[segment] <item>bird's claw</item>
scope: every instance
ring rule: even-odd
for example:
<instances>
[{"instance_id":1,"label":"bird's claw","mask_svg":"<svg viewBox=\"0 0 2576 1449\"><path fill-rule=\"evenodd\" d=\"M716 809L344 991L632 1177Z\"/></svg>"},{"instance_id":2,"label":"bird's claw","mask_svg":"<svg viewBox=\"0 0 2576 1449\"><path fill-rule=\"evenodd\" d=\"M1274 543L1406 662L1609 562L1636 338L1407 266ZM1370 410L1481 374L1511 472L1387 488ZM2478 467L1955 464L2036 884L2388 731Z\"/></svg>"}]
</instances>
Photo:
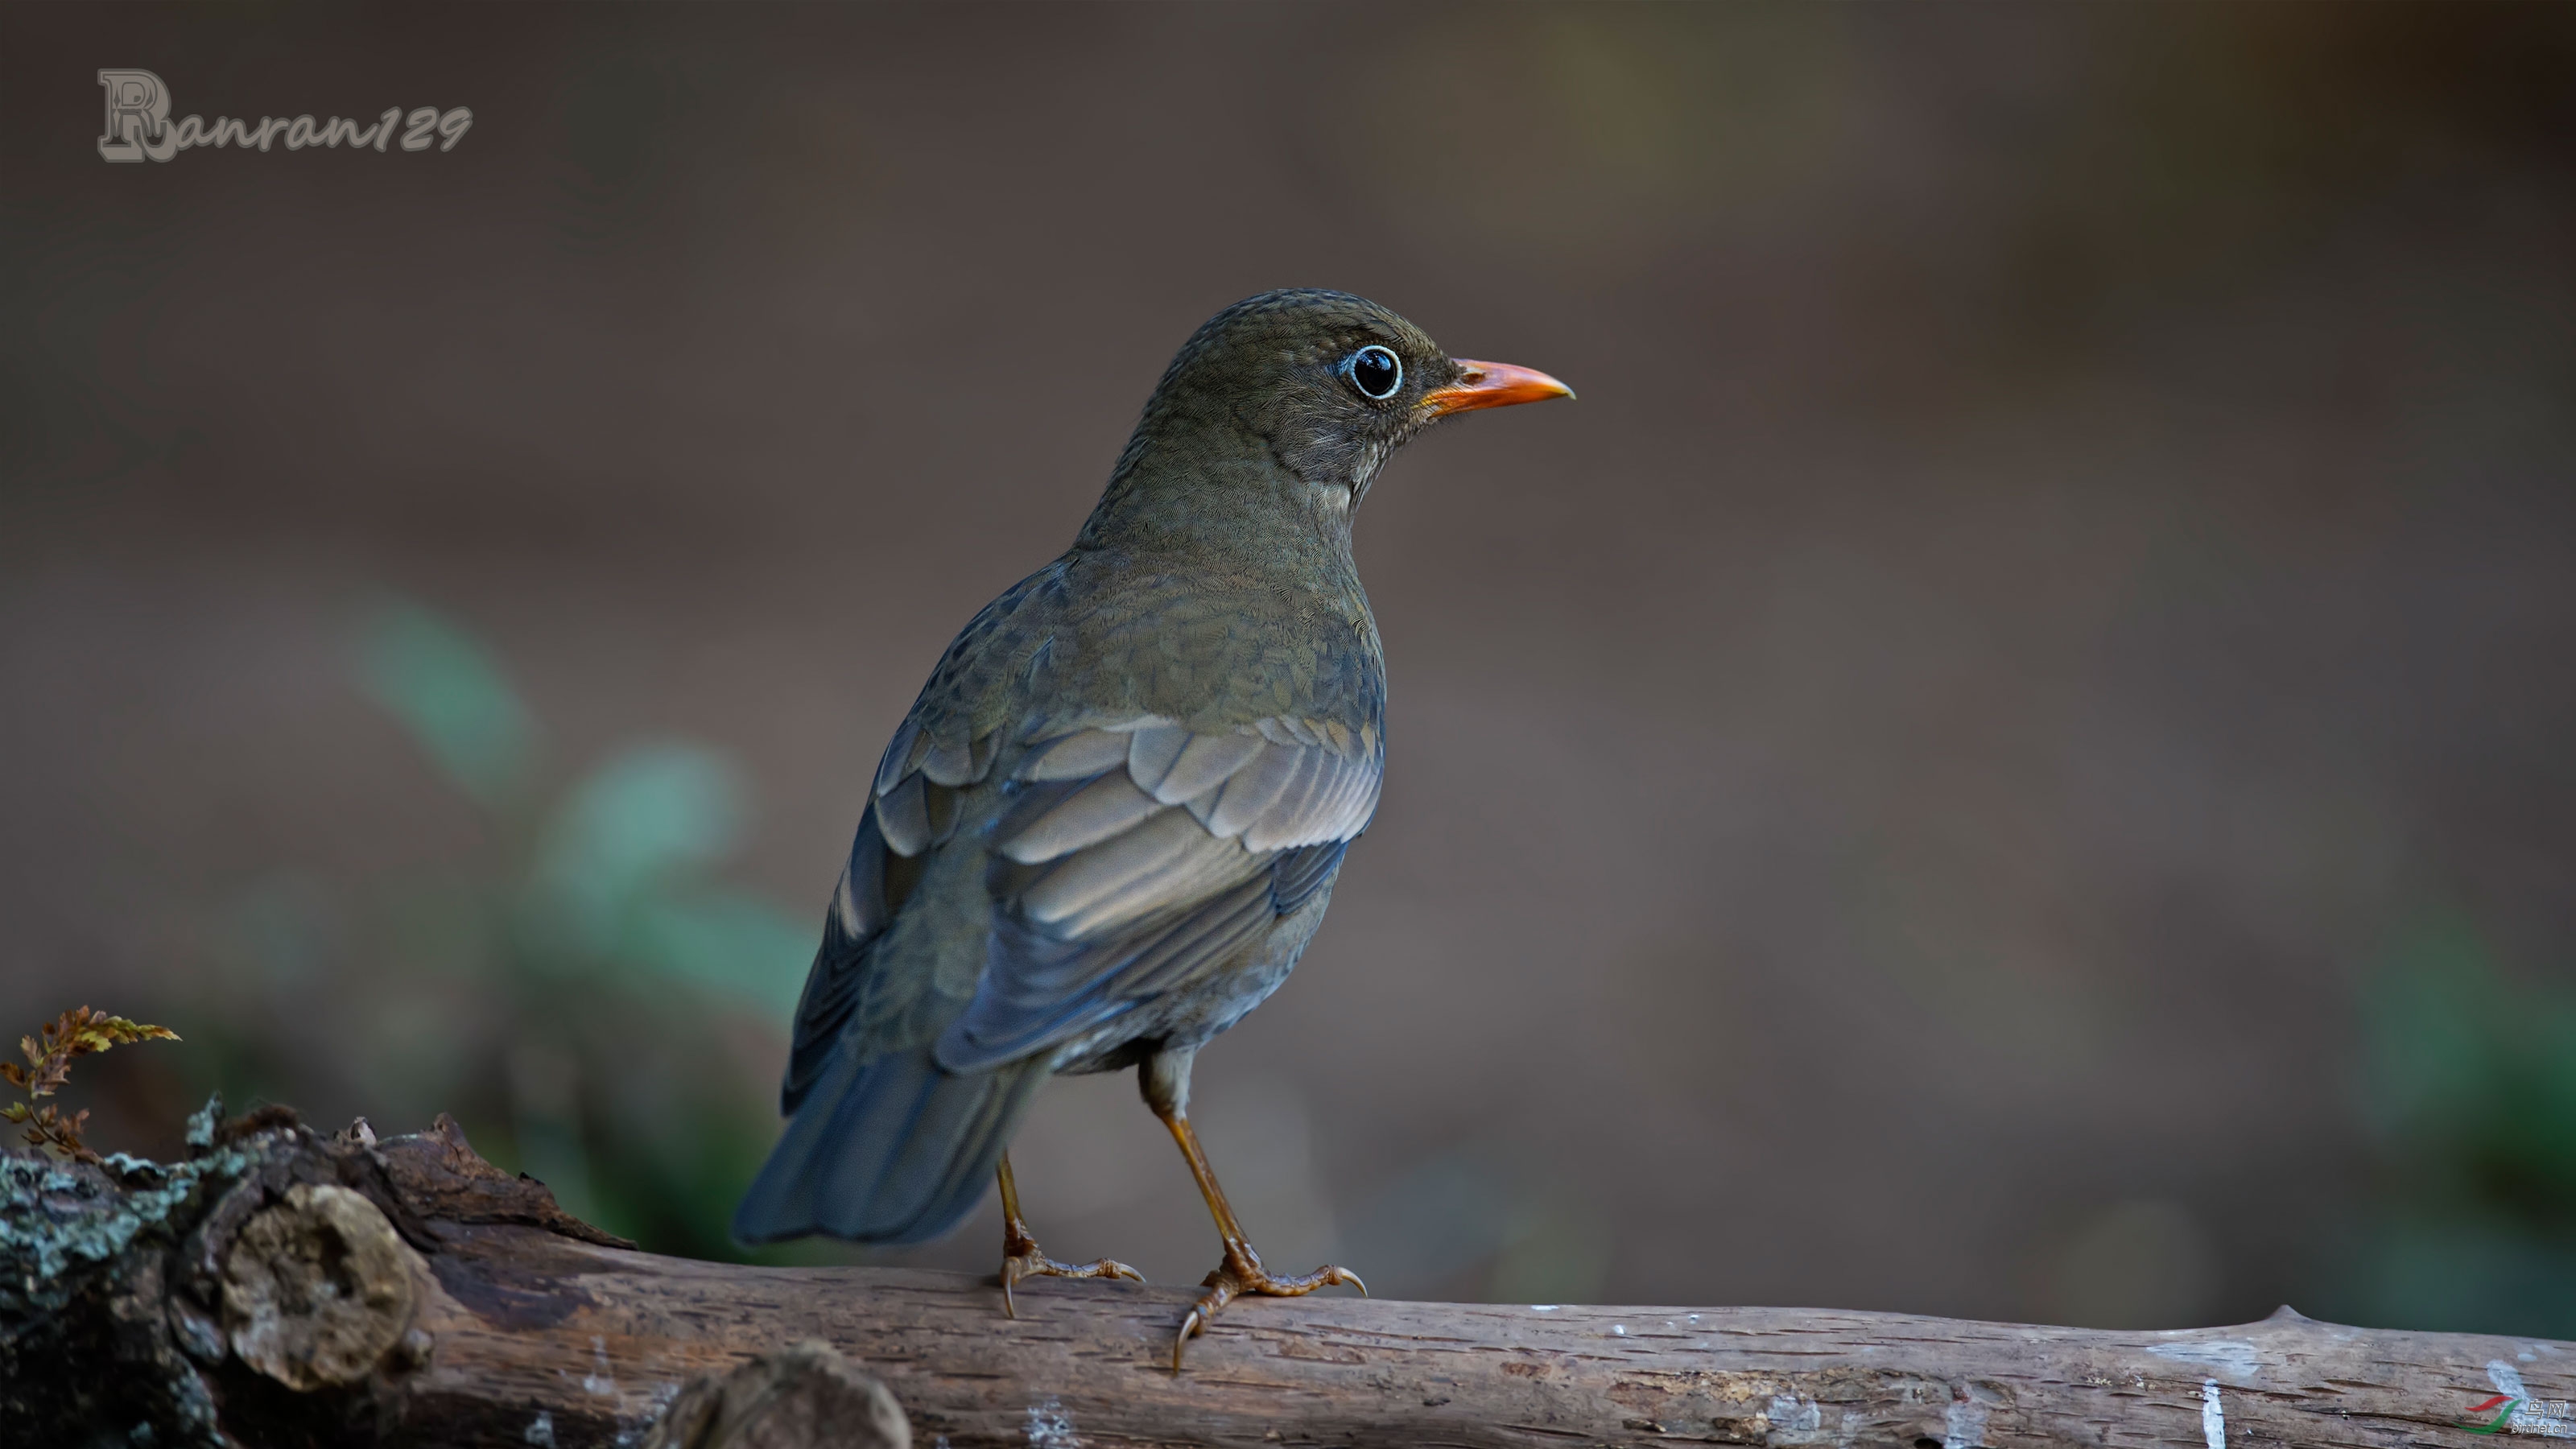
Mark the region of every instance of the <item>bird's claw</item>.
<instances>
[{"instance_id":1,"label":"bird's claw","mask_svg":"<svg viewBox=\"0 0 2576 1449\"><path fill-rule=\"evenodd\" d=\"M1085 1265L1066 1264L1047 1257L1033 1239L1016 1239L1009 1244L1000 1273L1006 1316L1017 1318L1013 1286L1022 1279L1034 1277L1121 1279L1143 1283L1147 1281L1142 1274L1126 1264L1103 1257Z\"/></svg>"},{"instance_id":2,"label":"bird's claw","mask_svg":"<svg viewBox=\"0 0 2576 1449\"><path fill-rule=\"evenodd\" d=\"M1327 1286L1354 1285L1365 1297L1369 1291L1359 1275L1337 1265L1326 1265L1307 1275L1273 1275L1265 1270L1249 1244L1228 1242L1225 1261L1203 1280L1203 1291L1179 1327L1173 1346L1173 1372L1180 1372L1185 1346L1192 1337L1202 1334L1225 1305L1241 1295L1294 1297L1307 1295Z\"/></svg>"}]
</instances>

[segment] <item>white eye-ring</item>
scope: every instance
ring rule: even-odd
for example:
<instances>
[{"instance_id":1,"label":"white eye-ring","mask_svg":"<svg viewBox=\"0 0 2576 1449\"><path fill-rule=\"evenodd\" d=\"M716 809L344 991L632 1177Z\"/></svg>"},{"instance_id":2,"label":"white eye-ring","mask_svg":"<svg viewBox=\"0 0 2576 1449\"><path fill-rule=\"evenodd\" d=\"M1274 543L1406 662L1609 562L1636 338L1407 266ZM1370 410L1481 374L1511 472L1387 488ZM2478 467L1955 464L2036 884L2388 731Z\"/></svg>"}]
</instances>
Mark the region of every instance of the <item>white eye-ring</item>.
<instances>
[{"instance_id":1,"label":"white eye-ring","mask_svg":"<svg viewBox=\"0 0 2576 1449\"><path fill-rule=\"evenodd\" d=\"M1370 344L1355 353L1342 365L1341 372L1363 396L1380 401L1393 396L1403 383L1402 363L1388 347Z\"/></svg>"}]
</instances>

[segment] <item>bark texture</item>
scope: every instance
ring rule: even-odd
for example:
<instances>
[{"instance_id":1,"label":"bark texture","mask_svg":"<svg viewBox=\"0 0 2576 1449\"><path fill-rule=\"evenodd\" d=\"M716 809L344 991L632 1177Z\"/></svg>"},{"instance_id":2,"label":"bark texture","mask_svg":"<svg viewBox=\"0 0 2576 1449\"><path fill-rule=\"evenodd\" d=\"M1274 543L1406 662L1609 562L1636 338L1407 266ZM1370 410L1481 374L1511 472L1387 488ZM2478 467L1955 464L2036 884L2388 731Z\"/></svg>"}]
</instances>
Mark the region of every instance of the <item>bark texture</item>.
<instances>
[{"instance_id":1,"label":"bark texture","mask_svg":"<svg viewBox=\"0 0 2576 1449\"><path fill-rule=\"evenodd\" d=\"M377 1142L362 1124L325 1139L280 1116L217 1127L211 1110L196 1123L189 1163L71 1167L16 1153L0 1159L0 1444L666 1446L670 1449L802 1449L817 1446L1406 1445L1518 1446L1700 1443L1937 1449L2038 1445L2339 1446L2468 1445L2474 1405L2499 1434L2576 1439L2576 1345L2514 1338L2369 1330L2313 1322L2286 1310L2256 1325L2158 1333L2000 1325L1838 1311L1430 1304L1318 1298L1238 1303L1171 1373L1168 1348L1190 1289L1041 1279L1021 1285L1019 1319L1005 1319L992 1280L894 1269L752 1269L648 1256L562 1213L542 1187L484 1164L445 1118L429 1133Z\"/></svg>"}]
</instances>

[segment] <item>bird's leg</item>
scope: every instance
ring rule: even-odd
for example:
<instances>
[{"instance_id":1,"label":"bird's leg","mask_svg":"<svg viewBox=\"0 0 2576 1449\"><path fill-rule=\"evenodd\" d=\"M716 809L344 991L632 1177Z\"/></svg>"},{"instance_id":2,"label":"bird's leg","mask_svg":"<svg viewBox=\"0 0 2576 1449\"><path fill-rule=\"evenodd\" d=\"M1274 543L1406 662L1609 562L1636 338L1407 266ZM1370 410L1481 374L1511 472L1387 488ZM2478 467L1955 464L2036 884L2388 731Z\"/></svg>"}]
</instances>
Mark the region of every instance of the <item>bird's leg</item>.
<instances>
[{"instance_id":1,"label":"bird's leg","mask_svg":"<svg viewBox=\"0 0 2576 1449\"><path fill-rule=\"evenodd\" d=\"M1023 1221L1007 1152L1000 1160L997 1175L1004 1214L1004 1256L1000 1276L1007 1316L1016 1317L1014 1285L1023 1278L1041 1276L1073 1278L1122 1278L1144 1283L1144 1277L1130 1266L1105 1258L1078 1267L1047 1258Z\"/></svg>"},{"instance_id":2,"label":"bird's leg","mask_svg":"<svg viewBox=\"0 0 2576 1449\"><path fill-rule=\"evenodd\" d=\"M1151 1058L1139 1073L1147 1103L1168 1128L1184 1156L1220 1233L1225 1257L1203 1281L1203 1291L1178 1330L1173 1347L1173 1370L1179 1372L1187 1340L1203 1332L1224 1306L1239 1295L1304 1296L1328 1285L1347 1284L1368 1292L1358 1274L1331 1264L1305 1275L1285 1276L1268 1273L1242 1230L1186 1116L1189 1071L1194 1052L1166 1052Z\"/></svg>"}]
</instances>

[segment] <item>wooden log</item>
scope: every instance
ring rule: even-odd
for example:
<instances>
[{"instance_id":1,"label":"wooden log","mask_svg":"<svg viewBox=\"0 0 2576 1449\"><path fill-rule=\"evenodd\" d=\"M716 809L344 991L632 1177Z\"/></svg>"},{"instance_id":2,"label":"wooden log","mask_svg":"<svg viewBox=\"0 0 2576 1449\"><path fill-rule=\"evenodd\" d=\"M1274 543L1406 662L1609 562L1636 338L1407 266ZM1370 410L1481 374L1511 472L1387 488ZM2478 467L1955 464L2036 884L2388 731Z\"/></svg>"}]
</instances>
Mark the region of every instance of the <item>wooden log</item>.
<instances>
[{"instance_id":1,"label":"wooden log","mask_svg":"<svg viewBox=\"0 0 2576 1449\"><path fill-rule=\"evenodd\" d=\"M565 1215L532 1180L504 1176L474 1156L452 1124L379 1144L361 1126L329 1140L283 1121L221 1130L204 1120L189 1164L73 1168L12 1154L0 1173L0 1444L140 1442L167 1444L685 1445L692 1449L902 1442L866 1377L883 1382L921 1446L1388 1444L1477 1446L1725 1444L1940 1449L2036 1445L2359 1446L2470 1444L2473 1418L2507 1435L2576 1438L2576 1344L2348 1328L2281 1313L2254 1325L2172 1332L2108 1332L1818 1310L1430 1304L1331 1298L1236 1303L1173 1373L1169 1349L1190 1289L1044 1280L1021 1285L1019 1319L1004 1318L992 1279L893 1269L754 1269L645 1255Z\"/></svg>"}]
</instances>

